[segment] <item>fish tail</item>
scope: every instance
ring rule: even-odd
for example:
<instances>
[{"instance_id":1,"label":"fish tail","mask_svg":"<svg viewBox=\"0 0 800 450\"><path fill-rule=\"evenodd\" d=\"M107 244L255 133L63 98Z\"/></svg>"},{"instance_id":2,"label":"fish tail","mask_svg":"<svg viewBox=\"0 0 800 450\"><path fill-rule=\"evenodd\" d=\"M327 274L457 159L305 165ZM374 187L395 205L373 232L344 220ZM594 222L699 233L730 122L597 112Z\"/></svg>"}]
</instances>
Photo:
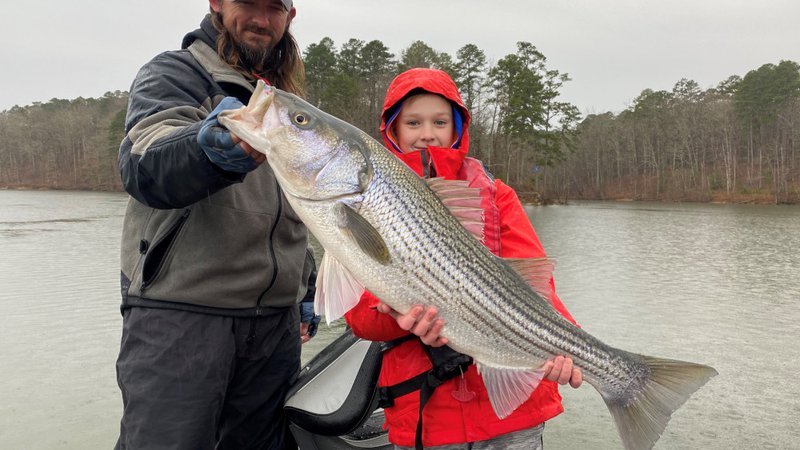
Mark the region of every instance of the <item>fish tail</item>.
<instances>
[{"instance_id":1,"label":"fish tail","mask_svg":"<svg viewBox=\"0 0 800 450\"><path fill-rule=\"evenodd\" d=\"M718 374L712 367L688 362L636 355L644 365L641 378L633 380L625 390L625 396L603 397L613 417L625 449L630 450L651 449L666 427L672 413L680 407L689 397L712 377Z\"/></svg>"}]
</instances>

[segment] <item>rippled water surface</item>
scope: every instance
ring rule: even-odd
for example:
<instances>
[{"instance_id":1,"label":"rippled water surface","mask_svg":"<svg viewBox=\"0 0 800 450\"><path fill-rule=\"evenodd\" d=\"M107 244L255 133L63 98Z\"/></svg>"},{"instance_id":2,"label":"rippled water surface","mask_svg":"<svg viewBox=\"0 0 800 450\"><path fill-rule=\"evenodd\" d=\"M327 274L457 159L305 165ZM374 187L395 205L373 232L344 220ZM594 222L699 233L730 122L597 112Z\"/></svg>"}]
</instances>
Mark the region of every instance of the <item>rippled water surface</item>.
<instances>
[{"instance_id":1,"label":"rippled water surface","mask_svg":"<svg viewBox=\"0 0 800 450\"><path fill-rule=\"evenodd\" d=\"M796 381L800 368L800 311L800 207L588 202L527 209L547 251L557 262L555 275L558 293L584 329L612 345L634 352L701 362L714 366L721 373L677 411L655 449L800 449L800 390ZM122 405L113 370L120 337L118 278L119 238L126 195L102 193L0 191L0 378L0 449L111 449L116 439ZM611 418L599 395L588 385L578 390L562 389L566 412L546 425L545 444L547 449L622 449ZM305 361L343 330L341 322L330 329L323 324L321 334L304 348Z\"/></svg>"},{"instance_id":2,"label":"rippled water surface","mask_svg":"<svg viewBox=\"0 0 800 450\"><path fill-rule=\"evenodd\" d=\"M800 327L800 208L780 206L668 204L589 202L562 206L528 208L528 212L549 254L557 260L555 274L558 293L584 329L610 344L629 351L705 363L715 367L720 373L678 410L655 448L664 449L800 449L800 394L796 374L800 373ZM576 390L562 389L567 412L549 423L547 435L552 449L621 449L605 405L593 388Z\"/></svg>"}]
</instances>

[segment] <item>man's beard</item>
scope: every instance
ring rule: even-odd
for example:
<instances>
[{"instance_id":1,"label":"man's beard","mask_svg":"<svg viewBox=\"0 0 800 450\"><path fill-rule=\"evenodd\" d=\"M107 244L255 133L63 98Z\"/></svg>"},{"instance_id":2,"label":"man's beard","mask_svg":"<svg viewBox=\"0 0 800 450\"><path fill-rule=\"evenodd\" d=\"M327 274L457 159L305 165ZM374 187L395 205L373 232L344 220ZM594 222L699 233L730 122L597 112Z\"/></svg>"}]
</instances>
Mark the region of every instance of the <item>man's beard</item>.
<instances>
[{"instance_id":1,"label":"man's beard","mask_svg":"<svg viewBox=\"0 0 800 450\"><path fill-rule=\"evenodd\" d=\"M288 32L288 23L281 39L276 41L274 32L269 29L260 28L251 23L243 30L268 35L272 38L269 44L253 47L238 39L223 25L224 21L221 13L212 13L212 24L219 34L216 41L217 52L223 60L238 70L250 74L255 73L263 75L265 70L275 63L273 59L280 53Z\"/></svg>"},{"instance_id":2,"label":"man's beard","mask_svg":"<svg viewBox=\"0 0 800 450\"><path fill-rule=\"evenodd\" d=\"M250 70L258 70L262 69L272 51L273 46L258 48L253 48L241 42L235 42L235 49L239 57L241 65Z\"/></svg>"},{"instance_id":3,"label":"man's beard","mask_svg":"<svg viewBox=\"0 0 800 450\"><path fill-rule=\"evenodd\" d=\"M234 46L240 58L240 61L242 65L249 69L262 69L274 47L274 44L262 47L254 48L241 41L234 40ZM274 41L275 37L269 30L261 29L255 26L249 26L244 29L250 32L269 35Z\"/></svg>"}]
</instances>

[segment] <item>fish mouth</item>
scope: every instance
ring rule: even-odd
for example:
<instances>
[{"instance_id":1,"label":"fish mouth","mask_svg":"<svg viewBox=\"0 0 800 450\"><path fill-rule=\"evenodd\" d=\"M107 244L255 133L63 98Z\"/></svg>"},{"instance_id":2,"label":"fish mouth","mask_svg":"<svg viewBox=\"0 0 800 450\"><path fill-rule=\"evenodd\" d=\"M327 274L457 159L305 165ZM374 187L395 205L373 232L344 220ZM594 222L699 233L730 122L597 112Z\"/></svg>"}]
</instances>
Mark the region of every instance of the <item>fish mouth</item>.
<instances>
[{"instance_id":1,"label":"fish mouth","mask_svg":"<svg viewBox=\"0 0 800 450\"><path fill-rule=\"evenodd\" d=\"M263 112L259 111L259 122L265 136L271 136L273 131L274 132L281 129L282 127L281 115L279 111L279 107L278 102L275 101L276 98L274 90L263 100Z\"/></svg>"},{"instance_id":2,"label":"fish mouth","mask_svg":"<svg viewBox=\"0 0 800 450\"><path fill-rule=\"evenodd\" d=\"M254 122L262 122L266 114L269 110L274 101L276 90L272 86L268 86L263 80L259 80L251 96L250 100L245 108L245 115Z\"/></svg>"}]
</instances>

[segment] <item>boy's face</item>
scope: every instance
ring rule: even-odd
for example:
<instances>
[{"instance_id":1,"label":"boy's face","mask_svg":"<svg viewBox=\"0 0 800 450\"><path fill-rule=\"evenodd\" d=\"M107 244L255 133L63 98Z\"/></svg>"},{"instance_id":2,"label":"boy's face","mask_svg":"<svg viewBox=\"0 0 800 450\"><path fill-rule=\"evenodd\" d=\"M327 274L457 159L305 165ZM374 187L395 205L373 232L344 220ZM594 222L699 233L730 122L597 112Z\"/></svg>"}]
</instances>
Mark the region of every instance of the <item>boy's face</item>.
<instances>
[{"instance_id":1,"label":"boy's face","mask_svg":"<svg viewBox=\"0 0 800 450\"><path fill-rule=\"evenodd\" d=\"M405 100L398 116L394 121L394 127L398 145L403 152L410 152L426 149L430 146L439 147L450 147L455 139L452 104L439 95L424 93L410 97Z\"/></svg>"}]
</instances>

